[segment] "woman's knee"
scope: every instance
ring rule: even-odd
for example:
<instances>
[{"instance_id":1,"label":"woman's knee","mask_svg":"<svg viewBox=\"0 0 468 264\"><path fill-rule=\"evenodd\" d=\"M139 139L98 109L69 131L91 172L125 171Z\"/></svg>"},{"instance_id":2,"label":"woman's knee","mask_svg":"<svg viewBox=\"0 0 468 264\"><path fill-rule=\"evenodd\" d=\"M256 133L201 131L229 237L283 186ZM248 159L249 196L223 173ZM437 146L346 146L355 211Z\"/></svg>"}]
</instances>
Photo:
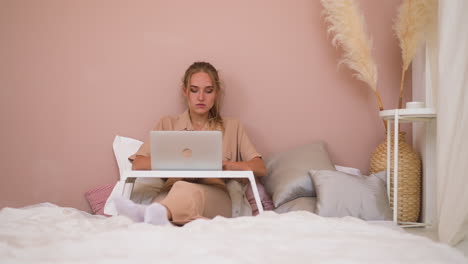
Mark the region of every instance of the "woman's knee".
<instances>
[{"instance_id":1,"label":"woman's knee","mask_svg":"<svg viewBox=\"0 0 468 264\"><path fill-rule=\"evenodd\" d=\"M197 186L198 184L185 181L179 181L173 184L172 189L183 189L192 190L197 189Z\"/></svg>"},{"instance_id":2,"label":"woman's knee","mask_svg":"<svg viewBox=\"0 0 468 264\"><path fill-rule=\"evenodd\" d=\"M173 186L170 192L175 193L179 196L191 197L191 199L195 199L199 201L199 203L201 199L202 201L204 197L204 193L200 185L201 184L192 183L184 181L177 181Z\"/></svg>"}]
</instances>

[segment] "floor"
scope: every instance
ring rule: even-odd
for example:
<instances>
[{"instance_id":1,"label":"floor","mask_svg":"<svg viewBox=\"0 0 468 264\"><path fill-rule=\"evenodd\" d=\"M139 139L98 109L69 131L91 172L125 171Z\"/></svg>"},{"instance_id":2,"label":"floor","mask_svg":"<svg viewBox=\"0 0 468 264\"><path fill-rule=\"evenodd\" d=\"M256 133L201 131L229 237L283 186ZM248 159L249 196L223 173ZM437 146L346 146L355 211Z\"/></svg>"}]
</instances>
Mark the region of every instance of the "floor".
<instances>
[{"instance_id":1,"label":"floor","mask_svg":"<svg viewBox=\"0 0 468 264\"><path fill-rule=\"evenodd\" d=\"M411 227L413 228L405 228L406 231L413 234L423 236L431 239L434 241L439 241L438 238L437 230L433 228L415 227ZM459 250L467 257L468 257L468 238L464 240L454 247Z\"/></svg>"}]
</instances>

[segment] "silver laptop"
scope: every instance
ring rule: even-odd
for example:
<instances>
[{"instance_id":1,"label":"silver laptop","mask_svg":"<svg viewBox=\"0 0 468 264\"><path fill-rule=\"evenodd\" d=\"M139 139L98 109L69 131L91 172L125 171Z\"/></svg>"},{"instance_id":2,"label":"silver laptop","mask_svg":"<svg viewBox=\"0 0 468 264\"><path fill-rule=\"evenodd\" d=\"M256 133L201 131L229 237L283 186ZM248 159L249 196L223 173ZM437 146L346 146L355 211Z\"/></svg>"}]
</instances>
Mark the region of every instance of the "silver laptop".
<instances>
[{"instance_id":1,"label":"silver laptop","mask_svg":"<svg viewBox=\"0 0 468 264\"><path fill-rule=\"evenodd\" d=\"M151 164L152 170L222 170L222 135L221 131L151 131L150 137L151 149Z\"/></svg>"}]
</instances>

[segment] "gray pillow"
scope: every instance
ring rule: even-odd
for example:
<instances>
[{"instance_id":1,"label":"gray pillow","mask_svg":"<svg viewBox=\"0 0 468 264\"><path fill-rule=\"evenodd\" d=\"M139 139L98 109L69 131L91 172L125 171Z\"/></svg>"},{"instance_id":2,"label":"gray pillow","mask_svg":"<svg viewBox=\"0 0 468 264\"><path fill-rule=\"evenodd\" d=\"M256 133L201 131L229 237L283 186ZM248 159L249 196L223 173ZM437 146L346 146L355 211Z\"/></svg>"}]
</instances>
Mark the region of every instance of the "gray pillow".
<instances>
[{"instance_id":1,"label":"gray pillow","mask_svg":"<svg viewBox=\"0 0 468 264\"><path fill-rule=\"evenodd\" d=\"M368 176L360 176L352 175L336 171L322 170L310 170L309 172L317 193L316 213L321 216L336 217L352 216L366 220L392 220L392 212L389 203L386 190L385 172Z\"/></svg>"},{"instance_id":2,"label":"gray pillow","mask_svg":"<svg viewBox=\"0 0 468 264\"><path fill-rule=\"evenodd\" d=\"M324 142L318 141L289 150L278 154L270 158L266 163L267 171L267 176L263 180L266 189L271 196L275 207L279 206L298 197L311 197L316 196L313 186L308 173L309 169L324 170L336 170L328 154Z\"/></svg>"},{"instance_id":3,"label":"gray pillow","mask_svg":"<svg viewBox=\"0 0 468 264\"><path fill-rule=\"evenodd\" d=\"M316 197L301 197L285 203L278 207L278 208L274 209L275 212L279 214L286 213L292 211L308 211L312 213L315 213L316 209Z\"/></svg>"}]
</instances>

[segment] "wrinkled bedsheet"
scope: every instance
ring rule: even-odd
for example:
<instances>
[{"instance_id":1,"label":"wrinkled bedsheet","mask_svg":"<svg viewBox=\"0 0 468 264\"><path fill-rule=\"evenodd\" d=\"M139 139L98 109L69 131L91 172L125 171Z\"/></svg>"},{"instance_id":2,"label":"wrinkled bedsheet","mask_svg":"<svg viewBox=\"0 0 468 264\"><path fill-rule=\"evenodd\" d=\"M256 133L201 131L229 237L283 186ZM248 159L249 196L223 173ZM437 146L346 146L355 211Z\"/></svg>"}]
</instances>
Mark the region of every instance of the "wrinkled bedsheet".
<instances>
[{"instance_id":1,"label":"wrinkled bedsheet","mask_svg":"<svg viewBox=\"0 0 468 264\"><path fill-rule=\"evenodd\" d=\"M436 243L426 238L410 234L400 229L371 224L355 218L324 218L305 211L295 212L280 215L270 211L255 217L241 217L229 219L218 217L212 220L196 220L182 227L168 226L154 226L142 223L135 223L123 216L106 217L93 215L71 208L67 208L45 203L18 209L5 208L0 211L0 263L139 263L205 263L382 263L466 263L466 259L459 251L441 243Z\"/></svg>"}]
</instances>

